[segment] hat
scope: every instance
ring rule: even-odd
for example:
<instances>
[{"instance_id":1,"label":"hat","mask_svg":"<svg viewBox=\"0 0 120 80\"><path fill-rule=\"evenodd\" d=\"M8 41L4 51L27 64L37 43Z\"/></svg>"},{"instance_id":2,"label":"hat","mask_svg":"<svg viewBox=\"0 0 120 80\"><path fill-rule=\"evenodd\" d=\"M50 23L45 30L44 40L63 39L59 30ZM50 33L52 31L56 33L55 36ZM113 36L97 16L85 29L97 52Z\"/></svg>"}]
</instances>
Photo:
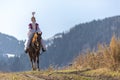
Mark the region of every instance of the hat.
<instances>
[{"instance_id":1,"label":"hat","mask_svg":"<svg viewBox=\"0 0 120 80\"><path fill-rule=\"evenodd\" d=\"M35 13L36 12L32 12L33 17L34 17Z\"/></svg>"},{"instance_id":2,"label":"hat","mask_svg":"<svg viewBox=\"0 0 120 80\"><path fill-rule=\"evenodd\" d=\"M32 12L32 16L33 15L31 19L31 20L36 18L34 16L35 14L35 12Z\"/></svg>"}]
</instances>

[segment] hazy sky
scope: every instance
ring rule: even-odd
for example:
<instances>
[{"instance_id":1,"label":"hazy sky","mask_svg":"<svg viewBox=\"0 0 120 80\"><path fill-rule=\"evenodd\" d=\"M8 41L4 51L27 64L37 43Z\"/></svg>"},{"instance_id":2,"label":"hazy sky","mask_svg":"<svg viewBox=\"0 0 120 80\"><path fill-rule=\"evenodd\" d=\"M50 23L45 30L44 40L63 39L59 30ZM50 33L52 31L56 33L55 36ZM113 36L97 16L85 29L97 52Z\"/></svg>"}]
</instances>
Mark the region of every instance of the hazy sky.
<instances>
[{"instance_id":1,"label":"hazy sky","mask_svg":"<svg viewBox=\"0 0 120 80\"><path fill-rule=\"evenodd\" d=\"M0 0L0 32L11 35L15 37L20 40L25 40L27 36L28 26L28 25L31 21L30 20L32 15L31 14L32 10L36 12L35 16L37 21L38 22L43 33L43 38L46 39L53 36L54 34L68 30L75 25L80 23L92 21L94 19L104 19L105 17L109 17L113 16L120 15L120 0Z\"/></svg>"}]
</instances>

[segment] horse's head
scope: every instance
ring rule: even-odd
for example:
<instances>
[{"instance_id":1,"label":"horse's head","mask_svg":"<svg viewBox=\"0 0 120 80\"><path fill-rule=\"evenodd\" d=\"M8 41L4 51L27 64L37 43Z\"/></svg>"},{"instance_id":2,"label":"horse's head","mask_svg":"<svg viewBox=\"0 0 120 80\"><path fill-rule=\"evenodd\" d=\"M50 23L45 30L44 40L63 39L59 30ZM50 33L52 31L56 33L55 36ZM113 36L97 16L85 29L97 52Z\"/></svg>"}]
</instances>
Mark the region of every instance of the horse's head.
<instances>
[{"instance_id":1,"label":"horse's head","mask_svg":"<svg viewBox=\"0 0 120 80\"><path fill-rule=\"evenodd\" d=\"M32 43L37 50L38 48L39 50L40 46L41 34L37 32L35 33L34 33L32 41Z\"/></svg>"}]
</instances>

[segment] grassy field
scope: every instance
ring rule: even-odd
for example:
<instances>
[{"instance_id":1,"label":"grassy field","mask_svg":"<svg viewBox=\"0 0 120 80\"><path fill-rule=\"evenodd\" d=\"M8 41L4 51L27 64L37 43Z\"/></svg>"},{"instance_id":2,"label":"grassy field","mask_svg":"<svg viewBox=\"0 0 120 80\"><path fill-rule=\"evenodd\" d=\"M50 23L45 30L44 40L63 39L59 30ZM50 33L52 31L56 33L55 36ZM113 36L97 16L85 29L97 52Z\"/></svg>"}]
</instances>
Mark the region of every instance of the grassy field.
<instances>
[{"instance_id":1,"label":"grassy field","mask_svg":"<svg viewBox=\"0 0 120 80\"><path fill-rule=\"evenodd\" d=\"M120 80L120 72L117 72L111 71L107 69L103 68L104 69L91 70L87 69L83 70L56 70L48 71L50 70L40 71L34 71L18 72L9 73L5 72L0 72L0 80Z\"/></svg>"}]
</instances>

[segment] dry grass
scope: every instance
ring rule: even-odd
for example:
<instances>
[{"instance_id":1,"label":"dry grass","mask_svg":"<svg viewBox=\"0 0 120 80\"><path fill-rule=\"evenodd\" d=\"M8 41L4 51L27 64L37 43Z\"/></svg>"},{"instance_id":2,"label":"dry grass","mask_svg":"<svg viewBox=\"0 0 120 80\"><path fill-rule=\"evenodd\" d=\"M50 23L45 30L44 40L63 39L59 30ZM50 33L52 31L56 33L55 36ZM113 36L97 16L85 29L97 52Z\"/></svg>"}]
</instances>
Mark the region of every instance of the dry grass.
<instances>
[{"instance_id":1,"label":"dry grass","mask_svg":"<svg viewBox=\"0 0 120 80\"><path fill-rule=\"evenodd\" d=\"M45 71L27 71L29 72L24 72L10 73L2 73L1 71L0 76L0 80L92 80L86 77L82 76L81 76L74 74L69 74L70 72L69 71L65 72L67 71L63 72L65 71L61 72L63 71L58 72L60 71L55 72L53 71L54 72L50 71L51 72Z\"/></svg>"},{"instance_id":2,"label":"dry grass","mask_svg":"<svg viewBox=\"0 0 120 80\"><path fill-rule=\"evenodd\" d=\"M103 68L107 68L114 71L119 71L120 69L120 39L117 39L114 34L109 45L103 44L98 44L98 46L97 51L93 50L94 51L90 51L89 48L86 52L86 53L81 54L76 58L74 59L73 64L75 65L71 66L75 68L75 69L88 68L94 69Z\"/></svg>"},{"instance_id":3,"label":"dry grass","mask_svg":"<svg viewBox=\"0 0 120 80\"><path fill-rule=\"evenodd\" d=\"M83 69L85 70L73 70L69 69L71 70L67 69L69 70L64 70L50 71L51 72L47 71L31 71L23 72L9 73L5 73L1 72L0 75L0 80L119 80L120 76L120 72L112 71L106 68L101 68L99 69L91 70L85 69L87 70Z\"/></svg>"}]
</instances>

